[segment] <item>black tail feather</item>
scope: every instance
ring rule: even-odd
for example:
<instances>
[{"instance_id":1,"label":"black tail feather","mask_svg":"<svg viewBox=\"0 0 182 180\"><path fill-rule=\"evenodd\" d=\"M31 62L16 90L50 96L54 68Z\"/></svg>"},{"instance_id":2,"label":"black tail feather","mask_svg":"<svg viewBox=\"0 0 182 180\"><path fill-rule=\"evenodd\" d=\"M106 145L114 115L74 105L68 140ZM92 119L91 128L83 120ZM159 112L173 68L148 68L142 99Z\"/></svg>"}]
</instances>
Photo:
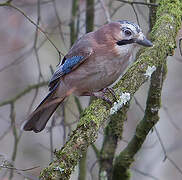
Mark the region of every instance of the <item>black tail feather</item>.
<instances>
[{"instance_id":1,"label":"black tail feather","mask_svg":"<svg viewBox=\"0 0 182 180\"><path fill-rule=\"evenodd\" d=\"M58 98L54 97L55 92L54 90L56 89L53 89L40 104L36 109L28 118L26 122L22 125L22 129L26 131L33 131L37 133L43 130L45 127L48 121L57 108L61 103L64 99L63 97L61 101L60 98ZM59 101L55 101L56 99L59 99ZM54 104L54 100L55 102Z\"/></svg>"},{"instance_id":2,"label":"black tail feather","mask_svg":"<svg viewBox=\"0 0 182 180\"><path fill-rule=\"evenodd\" d=\"M48 121L59 105L61 103L58 103L54 104L49 107L43 109L39 111L37 111L38 109L31 114L28 119L23 126L23 130L28 131L32 131L32 130L37 133L43 130L45 127Z\"/></svg>"}]
</instances>

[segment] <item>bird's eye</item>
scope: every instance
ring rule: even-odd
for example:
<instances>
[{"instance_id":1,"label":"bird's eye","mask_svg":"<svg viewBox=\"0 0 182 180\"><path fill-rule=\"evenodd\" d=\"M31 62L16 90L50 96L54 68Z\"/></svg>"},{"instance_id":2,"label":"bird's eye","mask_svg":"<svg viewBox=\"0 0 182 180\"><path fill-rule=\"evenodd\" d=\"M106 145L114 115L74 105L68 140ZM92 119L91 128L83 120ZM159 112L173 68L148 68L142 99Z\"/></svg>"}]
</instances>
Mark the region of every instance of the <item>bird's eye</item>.
<instances>
[{"instance_id":1,"label":"bird's eye","mask_svg":"<svg viewBox=\"0 0 182 180\"><path fill-rule=\"evenodd\" d=\"M125 30L124 32L126 36L131 36L131 34L132 34L130 30Z\"/></svg>"}]
</instances>

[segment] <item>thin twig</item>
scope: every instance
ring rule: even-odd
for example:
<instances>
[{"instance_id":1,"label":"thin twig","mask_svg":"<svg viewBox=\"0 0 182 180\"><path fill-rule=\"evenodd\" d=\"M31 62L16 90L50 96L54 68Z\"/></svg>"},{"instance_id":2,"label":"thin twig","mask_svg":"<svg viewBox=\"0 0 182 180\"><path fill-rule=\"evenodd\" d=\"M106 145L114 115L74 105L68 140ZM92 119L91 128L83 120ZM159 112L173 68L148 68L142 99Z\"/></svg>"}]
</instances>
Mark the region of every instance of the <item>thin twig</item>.
<instances>
[{"instance_id":1,"label":"thin twig","mask_svg":"<svg viewBox=\"0 0 182 180\"><path fill-rule=\"evenodd\" d=\"M122 5L118 6L117 7L112 9L111 17L113 17L119 9L125 6L125 4L120 4Z\"/></svg>"},{"instance_id":2,"label":"thin twig","mask_svg":"<svg viewBox=\"0 0 182 180\"><path fill-rule=\"evenodd\" d=\"M37 3L37 24L35 34L34 44L33 47L34 49L37 62L38 66L39 76L38 84L40 82L40 78L43 78L42 71L41 73L40 61L37 48L38 34L38 27L40 23L41 18L40 13L40 0L38 0Z\"/></svg>"},{"instance_id":3,"label":"thin twig","mask_svg":"<svg viewBox=\"0 0 182 180\"><path fill-rule=\"evenodd\" d=\"M37 47L38 35L38 28L36 27L34 42L33 48L35 53L36 60L37 62L39 75L37 84L38 83L40 83L41 77L44 81L43 76L41 70L40 61ZM28 114L29 114L32 108L38 94L39 90L39 88L36 88L35 91L32 101L29 107ZM39 26L40 22L40 0L38 0L37 3L37 26Z\"/></svg>"},{"instance_id":4,"label":"thin twig","mask_svg":"<svg viewBox=\"0 0 182 180\"><path fill-rule=\"evenodd\" d=\"M14 103L23 96L28 93L32 90L37 88L38 87L42 87L47 85L49 83L47 82L42 82L37 84L31 85L27 87L22 91L10 99L4 101L0 103L0 107L6 105Z\"/></svg>"},{"instance_id":5,"label":"thin twig","mask_svg":"<svg viewBox=\"0 0 182 180\"><path fill-rule=\"evenodd\" d=\"M52 41L48 36L45 31L41 28L29 17L25 14L22 10L8 2L4 3L1 3L0 6L7 6L12 8L16 10L22 14L27 20L40 30L40 32L41 32L45 35L48 40L56 50L58 53L60 57L60 54L64 56L64 54L59 50L58 49Z\"/></svg>"},{"instance_id":6,"label":"thin twig","mask_svg":"<svg viewBox=\"0 0 182 180\"><path fill-rule=\"evenodd\" d=\"M17 58L13 60L14 61L10 63L1 68L0 67L0 72L1 72L15 65L17 65L24 61L25 59L22 58L27 57L33 52L33 45L31 48L26 51ZM43 39L37 48L37 51L39 51L42 46L46 43L47 39L45 39L47 38ZM55 27L51 33L55 31Z\"/></svg>"},{"instance_id":7,"label":"thin twig","mask_svg":"<svg viewBox=\"0 0 182 180\"><path fill-rule=\"evenodd\" d=\"M131 168L132 170L146 177L150 178L154 180L159 180L159 179L150 174L147 173L135 168Z\"/></svg>"},{"instance_id":8,"label":"thin twig","mask_svg":"<svg viewBox=\"0 0 182 180\"><path fill-rule=\"evenodd\" d=\"M0 168L10 169L10 170L23 171L29 171L40 167L41 166L37 166L25 169L19 169L14 167L1 165L0 164Z\"/></svg>"},{"instance_id":9,"label":"thin twig","mask_svg":"<svg viewBox=\"0 0 182 180\"><path fill-rule=\"evenodd\" d=\"M111 20L109 12L104 2L102 1L104 0L99 0L100 3L103 9L108 23L112 21Z\"/></svg>"},{"instance_id":10,"label":"thin twig","mask_svg":"<svg viewBox=\"0 0 182 180\"><path fill-rule=\"evenodd\" d=\"M22 54L17 58L12 61L14 62L10 62L10 63L6 65L1 68L0 67L0 72L1 72L13 66L14 65L16 65L24 61L26 59L22 59L26 56L27 56L32 52L33 48L31 48L29 49Z\"/></svg>"},{"instance_id":11,"label":"thin twig","mask_svg":"<svg viewBox=\"0 0 182 180\"><path fill-rule=\"evenodd\" d=\"M179 46L180 54L182 57L182 49L181 44L182 38L180 38L179 41Z\"/></svg>"},{"instance_id":12,"label":"thin twig","mask_svg":"<svg viewBox=\"0 0 182 180\"><path fill-rule=\"evenodd\" d=\"M0 141L10 132L11 128L11 127L10 125L4 133L3 131L3 133L0 137Z\"/></svg>"},{"instance_id":13,"label":"thin twig","mask_svg":"<svg viewBox=\"0 0 182 180\"><path fill-rule=\"evenodd\" d=\"M174 165L176 169L182 174L182 171L177 165L168 155L163 142L158 131L156 127L154 125L154 129L156 133L158 139L162 148L164 155L164 159L163 160L164 162L167 158L171 163L172 165L173 163L173 167ZM136 103L143 113L144 113L144 110L141 105L136 98L134 98Z\"/></svg>"},{"instance_id":14,"label":"thin twig","mask_svg":"<svg viewBox=\"0 0 182 180\"><path fill-rule=\"evenodd\" d=\"M50 146L50 151L51 153L50 158L52 162L53 160L54 153L53 150L54 149L53 142L53 130L55 123L55 114L52 119L50 129L49 127L49 132Z\"/></svg>"},{"instance_id":15,"label":"thin twig","mask_svg":"<svg viewBox=\"0 0 182 180\"><path fill-rule=\"evenodd\" d=\"M133 10L136 17L137 22L140 27L140 23L139 20L138 15L133 4L131 4L131 6Z\"/></svg>"},{"instance_id":16,"label":"thin twig","mask_svg":"<svg viewBox=\"0 0 182 180\"><path fill-rule=\"evenodd\" d=\"M181 127L180 129L179 125L176 124L176 121L175 123L171 115L172 114L170 114L168 109L167 106L163 105L163 108L167 115L167 117L169 121L174 127L176 130L181 131Z\"/></svg>"},{"instance_id":17,"label":"thin twig","mask_svg":"<svg viewBox=\"0 0 182 180\"><path fill-rule=\"evenodd\" d=\"M13 131L14 143L13 151L11 159L13 164L13 166L17 155L17 153L18 145L20 137L19 138L15 123L15 119L16 115L15 114L15 110L14 103L11 103L11 110L10 115L12 130ZM9 180L11 180L13 177L13 169L10 170Z\"/></svg>"},{"instance_id":18,"label":"thin twig","mask_svg":"<svg viewBox=\"0 0 182 180\"><path fill-rule=\"evenodd\" d=\"M178 171L182 176L182 171L178 166L168 155L166 149L162 140L158 131L156 127L154 127L154 129L155 131L161 146L164 154L164 160L163 160L164 162L167 158L171 163Z\"/></svg>"},{"instance_id":19,"label":"thin twig","mask_svg":"<svg viewBox=\"0 0 182 180\"><path fill-rule=\"evenodd\" d=\"M55 14L56 17L58 22L58 26L60 38L60 41L62 39L64 45L66 48L66 45L63 33L62 29L62 25L61 27L62 23L58 13L56 5L56 1L54 0L52 0L54 10ZM61 57L58 58L61 59Z\"/></svg>"},{"instance_id":20,"label":"thin twig","mask_svg":"<svg viewBox=\"0 0 182 180\"><path fill-rule=\"evenodd\" d=\"M144 5L149 6L147 7L153 6L157 7L159 5L152 3L139 2L133 1L120 0L116 0L124 3L133 4Z\"/></svg>"}]
</instances>

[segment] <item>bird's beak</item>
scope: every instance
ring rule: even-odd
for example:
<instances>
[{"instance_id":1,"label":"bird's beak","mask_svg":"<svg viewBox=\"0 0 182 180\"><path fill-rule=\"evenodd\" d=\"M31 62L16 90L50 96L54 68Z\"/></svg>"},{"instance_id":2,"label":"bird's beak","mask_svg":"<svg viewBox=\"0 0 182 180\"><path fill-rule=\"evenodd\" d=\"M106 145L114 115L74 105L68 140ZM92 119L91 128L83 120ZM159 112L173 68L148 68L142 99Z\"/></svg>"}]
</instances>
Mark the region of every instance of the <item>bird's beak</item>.
<instances>
[{"instance_id":1,"label":"bird's beak","mask_svg":"<svg viewBox=\"0 0 182 180\"><path fill-rule=\"evenodd\" d=\"M148 47L149 47L153 46L152 42L147 39L143 34L142 32L140 35L135 41L137 44L142 45Z\"/></svg>"}]
</instances>

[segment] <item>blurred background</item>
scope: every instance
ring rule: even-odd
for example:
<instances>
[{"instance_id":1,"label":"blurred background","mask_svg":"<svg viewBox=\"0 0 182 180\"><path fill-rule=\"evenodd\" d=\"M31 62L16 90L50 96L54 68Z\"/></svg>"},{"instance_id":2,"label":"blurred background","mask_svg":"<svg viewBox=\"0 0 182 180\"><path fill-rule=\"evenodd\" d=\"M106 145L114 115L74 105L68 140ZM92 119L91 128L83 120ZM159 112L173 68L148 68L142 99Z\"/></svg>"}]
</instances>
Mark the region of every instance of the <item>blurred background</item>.
<instances>
[{"instance_id":1,"label":"blurred background","mask_svg":"<svg viewBox=\"0 0 182 180\"><path fill-rule=\"evenodd\" d=\"M0 7L0 166L0 180L4 180L11 179L15 180L26 179L37 179L41 169L47 166L53 158L53 149L62 147L71 131L75 128L79 118L79 111L74 97L71 96L58 110L52 118L46 129L40 133L36 134L32 132L24 132L20 131L20 127L26 118L45 96L48 92L47 83L56 67L61 60L58 52L54 46L61 52L61 57L67 53L71 45L70 34L74 32L70 31L72 24L79 37L86 32L85 23L86 0L78 0L78 6L74 15L73 8L74 0L12 0L11 3L21 11L11 7ZM156 126L156 129L149 134L140 152L136 155L135 162L131 167L132 175L132 180L169 180L173 179L178 180L182 180L182 126L180 122L182 115L182 95L181 91L182 87L181 79L182 73L182 58L178 47L175 51L173 57L168 57L167 61L168 67L168 72L167 77L164 83L162 94L162 107L160 111L160 120ZM113 0L95 0L94 7L94 30L107 22L107 12L112 20L128 20L139 24L146 35L149 30L149 8L147 5L135 4L132 5L125 2ZM117 154L125 147L133 135L137 124L143 117L143 113L138 104L145 108L149 82L146 82L136 94L137 103L133 99L130 108L127 121L125 122L123 140L118 143ZM98 180L98 162L94 150L90 146L87 155L87 180ZM102 146L104 124L95 143L99 150ZM79 99L83 108L87 107L89 102L89 97L80 97ZM46 36L31 23L28 18L37 24L46 34ZM71 179L76 180L78 175L78 166L72 175ZM149 2L140 0L136 2ZM177 37L177 44L180 36ZM0 3L6 2L1 0ZM25 13L24 17L21 12Z\"/></svg>"}]
</instances>

